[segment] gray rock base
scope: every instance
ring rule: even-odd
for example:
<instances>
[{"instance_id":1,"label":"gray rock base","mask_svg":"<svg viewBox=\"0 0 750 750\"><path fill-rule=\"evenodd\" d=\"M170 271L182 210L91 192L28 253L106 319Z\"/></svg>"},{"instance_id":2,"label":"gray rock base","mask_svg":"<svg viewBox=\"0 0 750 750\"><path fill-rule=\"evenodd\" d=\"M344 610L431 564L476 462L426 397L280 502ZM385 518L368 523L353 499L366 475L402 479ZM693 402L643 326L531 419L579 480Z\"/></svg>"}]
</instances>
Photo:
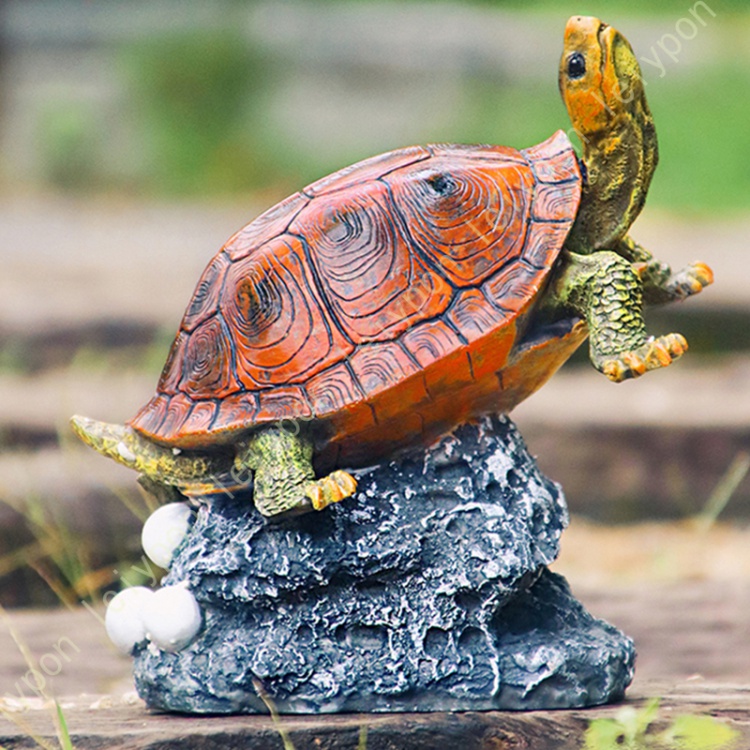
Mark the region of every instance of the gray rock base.
<instances>
[{"instance_id":1,"label":"gray rock base","mask_svg":"<svg viewBox=\"0 0 750 750\"><path fill-rule=\"evenodd\" d=\"M546 569L558 553L560 535L568 520L561 489L541 475L511 421L496 417L461 427L432 447L360 473L358 495L325 511L275 525L267 524L246 500L222 499L202 508L164 584L187 582L204 610L204 628L196 641L178 654L145 646L136 649L135 675L138 691L151 707L189 713L268 713L255 688L258 680L281 713L573 708L619 700L632 679L635 655L632 642L615 628L590 616L571 594L565 580Z\"/></svg>"}]
</instances>

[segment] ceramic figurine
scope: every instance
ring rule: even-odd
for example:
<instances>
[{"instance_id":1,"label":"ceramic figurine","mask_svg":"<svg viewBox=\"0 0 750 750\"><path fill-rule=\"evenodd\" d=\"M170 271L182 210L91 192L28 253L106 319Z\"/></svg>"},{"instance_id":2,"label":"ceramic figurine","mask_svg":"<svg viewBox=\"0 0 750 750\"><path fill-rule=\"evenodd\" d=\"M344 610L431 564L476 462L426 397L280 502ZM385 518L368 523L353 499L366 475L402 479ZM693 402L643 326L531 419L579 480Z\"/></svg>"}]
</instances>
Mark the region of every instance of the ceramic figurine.
<instances>
[{"instance_id":1,"label":"ceramic figurine","mask_svg":"<svg viewBox=\"0 0 750 750\"><path fill-rule=\"evenodd\" d=\"M357 481L344 469L370 465L404 447L429 443L453 427L487 413L507 412L541 386L588 336L591 364L615 382L670 364L688 348L681 334L649 337L643 321L643 305L678 300L698 292L713 281L710 268L698 262L675 274L630 238L627 231L642 209L657 160L657 141L636 57L622 34L595 18L574 17L567 24L559 73L560 91L584 150L580 161L562 130L537 146L521 150L498 146L432 145L406 148L371 158L317 181L273 207L233 236L207 266L184 317L153 397L126 426L110 425L75 416L73 428L88 445L143 474L150 486L193 497L252 487L255 506L267 517L320 509L354 494Z\"/></svg>"}]
</instances>

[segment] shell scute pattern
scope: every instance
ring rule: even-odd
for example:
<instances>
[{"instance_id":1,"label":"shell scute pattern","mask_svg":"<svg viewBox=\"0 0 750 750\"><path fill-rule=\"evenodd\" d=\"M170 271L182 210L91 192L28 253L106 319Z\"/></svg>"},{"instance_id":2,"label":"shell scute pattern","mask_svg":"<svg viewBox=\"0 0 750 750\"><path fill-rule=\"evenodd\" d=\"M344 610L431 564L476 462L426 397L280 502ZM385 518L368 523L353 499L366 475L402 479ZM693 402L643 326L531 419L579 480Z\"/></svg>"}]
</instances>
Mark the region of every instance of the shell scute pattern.
<instances>
[{"instance_id":1,"label":"shell scute pattern","mask_svg":"<svg viewBox=\"0 0 750 750\"><path fill-rule=\"evenodd\" d=\"M290 227L290 231L305 239L310 250L310 259L320 281L324 297L332 309L334 317L348 338L355 344L392 339L413 324L414 320L437 315L448 306L452 291L448 284L415 255L398 222L386 185L378 181L371 181L366 187L358 186L320 197L302 212Z\"/></svg>"},{"instance_id":2,"label":"shell scute pattern","mask_svg":"<svg viewBox=\"0 0 750 750\"><path fill-rule=\"evenodd\" d=\"M231 262L226 253L220 251L209 264L199 280L182 322L181 328L187 332L193 331L197 326L216 313L222 288L224 276Z\"/></svg>"},{"instance_id":3,"label":"shell scute pattern","mask_svg":"<svg viewBox=\"0 0 750 750\"><path fill-rule=\"evenodd\" d=\"M569 180L574 181L578 180L577 176L571 176L571 162L569 152L563 151L544 158L535 158L532 163L532 167L537 179L541 183L561 183ZM533 149L530 149L525 152L533 158Z\"/></svg>"},{"instance_id":4,"label":"shell scute pattern","mask_svg":"<svg viewBox=\"0 0 750 750\"><path fill-rule=\"evenodd\" d=\"M535 221L530 224L525 245L522 252L522 259L538 271L543 271L548 268L550 263L549 252L549 247L561 247L570 227L570 222L541 222Z\"/></svg>"},{"instance_id":5,"label":"shell scute pattern","mask_svg":"<svg viewBox=\"0 0 750 750\"><path fill-rule=\"evenodd\" d=\"M507 266L482 285L481 290L492 305L507 315L517 313L535 296L539 287L538 270L523 260Z\"/></svg>"},{"instance_id":6,"label":"shell scute pattern","mask_svg":"<svg viewBox=\"0 0 750 750\"><path fill-rule=\"evenodd\" d=\"M255 420L259 410L259 398L257 392L239 392L222 399L218 404L217 413L209 427L214 433L219 435L240 429L246 424ZM183 428L184 435L192 434ZM198 436L202 433L194 433Z\"/></svg>"},{"instance_id":7,"label":"shell scute pattern","mask_svg":"<svg viewBox=\"0 0 750 750\"><path fill-rule=\"evenodd\" d=\"M411 146L371 157L358 162L320 179L304 188L303 193L309 196L317 196L331 193L335 191L361 185L372 180L379 179L389 172L428 158L432 155L429 149L421 146Z\"/></svg>"},{"instance_id":8,"label":"shell scute pattern","mask_svg":"<svg viewBox=\"0 0 750 750\"><path fill-rule=\"evenodd\" d=\"M182 429L188 433L203 433L210 427L217 415L218 411L218 403L214 401L198 401L193 404L189 412L182 425Z\"/></svg>"},{"instance_id":9,"label":"shell scute pattern","mask_svg":"<svg viewBox=\"0 0 750 750\"><path fill-rule=\"evenodd\" d=\"M446 274L452 284L462 287L476 285L517 255L523 245L534 179L528 165L446 155L397 171L384 178L391 190L396 207L405 217L411 239L422 254L436 267Z\"/></svg>"},{"instance_id":10,"label":"shell scute pattern","mask_svg":"<svg viewBox=\"0 0 750 750\"><path fill-rule=\"evenodd\" d=\"M425 322L409 331L402 337L401 342L419 364L423 372L425 387L431 398L449 388L459 388L472 382L474 378L469 352L465 347L465 340L461 339L454 329L442 320Z\"/></svg>"},{"instance_id":11,"label":"shell scute pattern","mask_svg":"<svg viewBox=\"0 0 750 750\"><path fill-rule=\"evenodd\" d=\"M282 235L261 246L258 251L232 265L227 274L222 299L222 308L236 345L237 369L242 386L248 390L304 381L326 367L344 358L354 349L328 317L325 305L318 294L307 263L302 242L294 236Z\"/></svg>"},{"instance_id":12,"label":"shell scute pattern","mask_svg":"<svg viewBox=\"0 0 750 750\"><path fill-rule=\"evenodd\" d=\"M578 204L578 197L580 189L578 183L570 182L561 184L538 184L533 207L533 218L543 222L564 222L570 217L570 206Z\"/></svg>"},{"instance_id":13,"label":"shell scute pattern","mask_svg":"<svg viewBox=\"0 0 750 750\"><path fill-rule=\"evenodd\" d=\"M269 210L231 238L203 273L160 379L157 395L130 422L136 429L162 443L183 446L209 445L230 439L235 432L271 421L318 418L329 420L340 440L335 450L346 454L345 437L365 433L384 441L389 423L409 430L430 420L430 404L441 404L447 415L457 400L452 394L468 383L468 398L485 399L498 387L494 372L504 367L516 340L515 319L533 302L556 258L575 215L580 193L580 176L574 152L564 133L559 133L541 145L520 152L506 147L435 145L405 149L369 159L316 182ZM471 403L461 405L461 414L471 412Z\"/></svg>"},{"instance_id":14,"label":"shell scute pattern","mask_svg":"<svg viewBox=\"0 0 750 750\"><path fill-rule=\"evenodd\" d=\"M402 343L418 363L423 368L442 360L450 353L462 347L464 342L455 331L445 321L440 320L427 321L411 329L401 339Z\"/></svg>"},{"instance_id":15,"label":"shell scute pattern","mask_svg":"<svg viewBox=\"0 0 750 750\"><path fill-rule=\"evenodd\" d=\"M467 144L457 144L438 143L427 146L434 156L459 157L473 159L508 162L524 165L528 164L522 153L511 147L488 144L475 145Z\"/></svg>"},{"instance_id":16,"label":"shell scute pattern","mask_svg":"<svg viewBox=\"0 0 750 750\"><path fill-rule=\"evenodd\" d=\"M404 409L405 403L411 408L429 399L428 393L421 370L398 340L375 345L369 345L361 348L351 357L351 366L358 380L372 405L376 422L385 422Z\"/></svg>"},{"instance_id":17,"label":"shell scute pattern","mask_svg":"<svg viewBox=\"0 0 750 750\"><path fill-rule=\"evenodd\" d=\"M354 374L347 364L338 364L311 378L306 385L306 390L316 416L323 416L344 408L348 405L365 399L366 395Z\"/></svg>"},{"instance_id":18,"label":"shell scute pattern","mask_svg":"<svg viewBox=\"0 0 750 750\"><path fill-rule=\"evenodd\" d=\"M223 250L233 262L246 257L261 245L270 240L284 233L294 218L310 201L310 197L299 192L290 196L266 211L236 233L225 244Z\"/></svg>"},{"instance_id":19,"label":"shell scute pattern","mask_svg":"<svg viewBox=\"0 0 750 750\"><path fill-rule=\"evenodd\" d=\"M228 327L221 316L216 315L203 322L188 336L184 350L183 374L179 386L180 391L194 399L211 398L222 398L240 389L240 384L235 373L235 353L234 340Z\"/></svg>"},{"instance_id":20,"label":"shell scute pattern","mask_svg":"<svg viewBox=\"0 0 750 750\"><path fill-rule=\"evenodd\" d=\"M255 416L258 422L274 422L286 419L292 420L297 419L308 419L314 416L304 390L298 386L289 386L259 392L259 407Z\"/></svg>"}]
</instances>

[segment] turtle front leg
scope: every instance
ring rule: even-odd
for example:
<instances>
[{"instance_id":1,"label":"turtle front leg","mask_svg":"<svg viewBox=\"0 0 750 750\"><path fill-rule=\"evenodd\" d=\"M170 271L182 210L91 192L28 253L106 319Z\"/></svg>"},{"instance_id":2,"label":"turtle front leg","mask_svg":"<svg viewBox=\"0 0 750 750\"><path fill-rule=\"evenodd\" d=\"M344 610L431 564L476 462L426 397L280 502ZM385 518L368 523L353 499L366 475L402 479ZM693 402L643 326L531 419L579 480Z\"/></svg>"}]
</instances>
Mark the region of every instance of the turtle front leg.
<instances>
[{"instance_id":1,"label":"turtle front leg","mask_svg":"<svg viewBox=\"0 0 750 750\"><path fill-rule=\"evenodd\" d=\"M279 518L303 513L313 510L321 510L352 495L356 491L357 481L347 472L339 470L317 480L312 465L313 448L312 441L302 433L295 434L280 427L259 428L246 442L239 445L234 464L236 473L251 470L254 474L254 502L260 513L267 517Z\"/></svg>"},{"instance_id":2,"label":"turtle front leg","mask_svg":"<svg viewBox=\"0 0 750 750\"><path fill-rule=\"evenodd\" d=\"M554 281L552 290L554 303L575 311L586 320L589 330L589 356L594 367L615 382L637 377L650 370L667 366L680 357L687 349L687 342L681 334L673 333L657 337L647 336L643 314L643 283L630 262L614 252L600 251L585 255L565 251L562 267Z\"/></svg>"},{"instance_id":3,"label":"turtle front leg","mask_svg":"<svg viewBox=\"0 0 750 750\"><path fill-rule=\"evenodd\" d=\"M701 262L692 263L676 273L666 264L655 259L651 253L633 240L629 235L620 241L615 250L620 255L631 262L641 279L643 286L644 302L649 305L663 304L684 299L698 293L713 282L713 273L710 267Z\"/></svg>"}]
</instances>

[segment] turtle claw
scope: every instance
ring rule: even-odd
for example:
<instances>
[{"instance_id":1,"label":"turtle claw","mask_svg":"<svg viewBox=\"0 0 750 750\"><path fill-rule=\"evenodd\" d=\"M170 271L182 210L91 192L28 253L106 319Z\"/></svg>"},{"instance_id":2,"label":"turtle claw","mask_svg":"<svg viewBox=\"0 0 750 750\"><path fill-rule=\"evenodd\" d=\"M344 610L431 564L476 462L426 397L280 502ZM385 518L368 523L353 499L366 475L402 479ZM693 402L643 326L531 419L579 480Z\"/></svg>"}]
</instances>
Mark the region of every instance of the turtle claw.
<instances>
[{"instance_id":1,"label":"turtle claw","mask_svg":"<svg viewBox=\"0 0 750 750\"><path fill-rule=\"evenodd\" d=\"M688 265L678 273L674 275L665 288L673 299L683 299L698 293L707 286L713 283L714 277L712 269L703 262L698 262Z\"/></svg>"},{"instance_id":2,"label":"turtle claw","mask_svg":"<svg viewBox=\"0 0 750 750\"><path fill-rule=\"evenodd\" d=\"M672 333L666 335L650 339L636 349L622 353L617 357L604 360L599 368L604 375L614 382L621 382L625 380L638 377L648 371L668 366L684 354L688 348L687 340L680 334Z\"/></svg>"},{"instance_id":3,"label":"turtle claw","mask_svg":"<svg viewBox=\"0 0 750 750\"><path fill-rule=\"evenodd\" d=\"M337 470L311 484L307 489L305 494L314 510L322 510L330 505L353 495L357 488L357 482L348 472Z\"/></svg>"}]
</instances>

